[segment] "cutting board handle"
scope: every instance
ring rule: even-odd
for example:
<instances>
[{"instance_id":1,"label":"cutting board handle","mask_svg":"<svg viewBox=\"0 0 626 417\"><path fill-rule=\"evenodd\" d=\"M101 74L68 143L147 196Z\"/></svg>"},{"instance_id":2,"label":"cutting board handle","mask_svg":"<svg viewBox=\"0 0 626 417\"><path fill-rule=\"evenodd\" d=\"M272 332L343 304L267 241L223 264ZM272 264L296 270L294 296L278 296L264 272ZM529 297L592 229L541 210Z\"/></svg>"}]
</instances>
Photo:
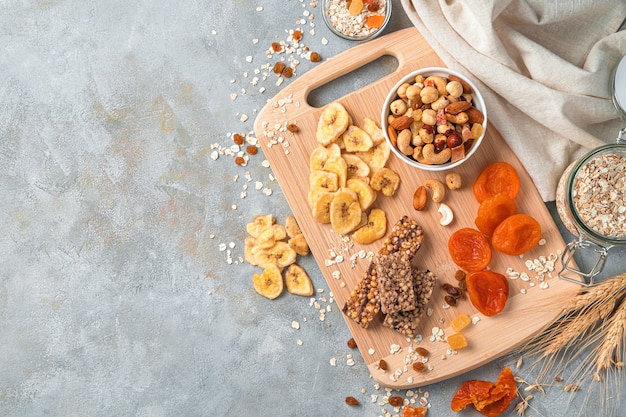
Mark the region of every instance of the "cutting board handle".
<instances>
[{"instance_id":1,"label":"cutting board handle","mask_svg":"<svg viewBox=\"0 0 626 417\"><path fill-rule=\"evenodd\" d=\"M301 76L290 87L288 91L292 92L294 101L300 102L302 106L312 108L308 103L307 99L310 92L386 55L394 56L398 62L398 68L392 73L387 75L376 81L377 83L397 74L404 74L412 63L416 61L415 49L424 48L425 52L431 52L425 42L416 42L416 35L423 40L416 28L408 28L359 44L336 56L329 58L318 66L313 71L309 71ZM444 65L440 62L434 62L433 65ZM426 49L421 45L426 44Z\"/></svg>"}]
</instances>

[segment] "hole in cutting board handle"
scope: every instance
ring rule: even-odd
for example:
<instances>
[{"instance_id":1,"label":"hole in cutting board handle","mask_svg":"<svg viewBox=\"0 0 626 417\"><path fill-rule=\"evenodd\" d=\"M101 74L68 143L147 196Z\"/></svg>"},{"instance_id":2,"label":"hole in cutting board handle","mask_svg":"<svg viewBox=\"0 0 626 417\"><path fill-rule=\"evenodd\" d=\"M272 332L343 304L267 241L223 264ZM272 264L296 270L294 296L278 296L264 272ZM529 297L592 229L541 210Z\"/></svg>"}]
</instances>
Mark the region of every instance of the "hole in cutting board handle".
<instances>
[{"instance_id":1,"label":"hole in cutting board handle","mask_svg":"<svg viewBox=\"0 0 626 417\"><path fill-rule=\"evenodd\" d=\"M321 86L311 91L308 95L307 100L307 104L313 107L320 108L350 93L368 85L381 78L396 71L399 65L398 59L391 55L383 55L375 60L364 65Z\"/></svg>"}]
</instances>

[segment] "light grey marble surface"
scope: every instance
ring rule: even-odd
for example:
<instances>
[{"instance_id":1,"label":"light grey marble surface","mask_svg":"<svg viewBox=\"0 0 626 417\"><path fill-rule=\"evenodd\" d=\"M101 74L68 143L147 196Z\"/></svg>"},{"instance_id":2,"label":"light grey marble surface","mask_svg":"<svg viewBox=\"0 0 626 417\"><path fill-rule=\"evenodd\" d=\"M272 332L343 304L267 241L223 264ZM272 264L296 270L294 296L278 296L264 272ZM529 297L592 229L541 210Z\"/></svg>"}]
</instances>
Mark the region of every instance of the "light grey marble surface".
<instances>
[{"instance_id":1,"label":"light grey marble surface","mask_svg":"<svg viewBox=\"0 0 626 417\"><path fill-rule=\"evenodd\" d=\"M235 131L250 135L255 115L282 87L265 65L275 62L265 56L271 42L287 40L290 30L303 29L302 44L327 59L354 45L331 35L310 0L258 1L87 0L29 1L0 1L0 217L0 415L17 417L56 416L375 416L399 413L370 399L375 394L380 402L387 393L373 382L358 352L345 346L350 334L312 256L300 260L313 279L320 308L330 308L323 321L309 299L286 294L271 302L253 291L250 276L257 270L241 261L246 225L255 214L273 213L281 222L291 212L261 153L251 157L246 167L237 166L228 154ZM597 410L601 393L597 390L567 394L557 385L535 396L526 415L558 417L575 415L586 404ZM428 396L430 417L450 416L449 401L462 381L473 378L494 380L504 365L514 365L511 359L501 359L461 376L423 388L419 396ZM352 90L378 75L364 71L313 97L323 103ZM394 12L388 32L411 26L398 0L393 2ZM609 259L604 276L624 271L623 250ZM282 55L299 60L296 77L316 66L295 52ZM361 406L352 408L343 402L348 394L361 400ZM370 71L389 71L386 62Z\"/></svg>"}]
</instances>

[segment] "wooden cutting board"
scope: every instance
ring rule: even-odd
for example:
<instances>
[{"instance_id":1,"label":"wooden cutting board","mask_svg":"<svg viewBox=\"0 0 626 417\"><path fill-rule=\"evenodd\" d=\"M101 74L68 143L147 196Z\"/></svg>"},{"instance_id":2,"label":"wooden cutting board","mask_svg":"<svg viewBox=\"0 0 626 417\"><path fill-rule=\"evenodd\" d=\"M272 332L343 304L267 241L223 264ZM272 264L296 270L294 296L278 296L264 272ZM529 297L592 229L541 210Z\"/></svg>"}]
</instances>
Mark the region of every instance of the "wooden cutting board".
<instances>
[{"instance_id":1,"label":"wooden cutting board","mask_svg":"<svg viewBox=\"0 0 626 417\"><path fill-rule=\"evenodd\" d=\"M579 291L579 285L558 278L554 270L541 286L537 274L526 267L526 262L545 257L558 257L565 245L551 216L524 168L493 126L488 126L485 140L474 156L455 170L465 180L462 189L448 192L444 201L454 210L455 220L447 227L440 226L437 205L431 202L429 210L417 212L412 208L412 198L415 188L429 177L444 180L446 172L431 173L406 166L392 153L386 165L401 175L402 182L394 197L379 196L374 206L382 209L387 213L388 229L405 214L415 220L424 228L425 241L414 260L415 267L432 270L439 279L429 304L433 315L423 317L421 324L422 342L408 341L404 336L382 325L381 315L365 330L344 315L345 320L374 379L390 388L403 389L426 385L458 375L501 356L531 337L557 317L563 304ZM363 246L334 234L329 224L319 224L312 218L308 200L309 156L317 144L314 135L321 110L306 103L310 92L385 55L394 56L398 62L398 70L337 100L347 108L357 126L361 126L366 116L379 122L382 105L387 93L403 75L420 68L445 65L415 28L408 28L358 45L322 63L312 70L302 75L270 101L257 116L254 127L255 133L333 294L338 308L342 307L369 264L369 259L361 257L363 253L378 251L382 240ZM462 227L473 227L478 205L471 190L471 184L483 167L494 161L507 161L515 167L521 178L521 191L516 200L519 212L530 214L540 222L545 243L522 257L509 256L494 251L490 269L506 274L507 269L527 273L530 280L510 279L510 296L505 311L494 317L486 317L477 312L466 297L454 307L445 309L441 284L447 282L456 285L454 274L457 269L448 254L447 241L451 233ZM447 342L429 340L434 327L442 328L446 335L453 334L449 322L462 311L481 320L463 330L470 347L451 353ZM406 358L418 345L430 351L428 366L433 369L418 373L404 363ZM384 358L390 369L385 373L378 368L379 361ZM293 133L284 128L291 123L297 124L301 131ZM343 256L343 262L337 262L336 254Z\"/></svg>"}]
</instances>

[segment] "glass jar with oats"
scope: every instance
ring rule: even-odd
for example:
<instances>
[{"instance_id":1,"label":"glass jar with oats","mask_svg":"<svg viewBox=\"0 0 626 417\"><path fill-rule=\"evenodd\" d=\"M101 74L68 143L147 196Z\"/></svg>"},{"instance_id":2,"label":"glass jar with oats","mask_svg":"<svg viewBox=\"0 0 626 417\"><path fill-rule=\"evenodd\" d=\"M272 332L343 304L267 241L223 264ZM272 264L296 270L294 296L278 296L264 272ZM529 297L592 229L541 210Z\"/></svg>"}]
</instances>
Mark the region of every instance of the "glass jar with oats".
<instances>
[{"instance_id":1,"label":"glass jar with oats","mask_svg":"<svg viewBox=\"0 0 626 417\"><path fill-rule=\"evenodd\" d=\"M626 128L622 128L614 144L605 145L595 149L585 155L566 169L559 182L556 193L556 201L557 211L564 225L577 239L567 245L561 257L562 267L558 274L560 278L576 282L587 286L593 284L593 280L602 270L610 248L618 246L626 245ZM626 55L621 60L613 71L610 85L613 103L622 120L626 121ZM575 265L574 255L577 251L586 252L590 251L594 260L590 269L583 271Z\"/></svg>"},{"instance_id":2,"label":"glass jar with oats","mask_svg":"<svg viewBox=\"0 0 626 417\"><path fill-rule=\"evenodd\" d=\"M562 255L562 269L558 276L565 279L574 280L588 286L593 283L593 278L601 272L610 248L619 245L626 245L626 129L622 129L616 144L606 145L593 150L567 168L559 182L556 198L557 211L564 225L577 239L568 244ZM597 259L590 271L582 271L573 265L573 257L577 250L590 250L595 252ZM564 271L569 271L583 280L566 275Z\"/></svg>"}]
</instances>

